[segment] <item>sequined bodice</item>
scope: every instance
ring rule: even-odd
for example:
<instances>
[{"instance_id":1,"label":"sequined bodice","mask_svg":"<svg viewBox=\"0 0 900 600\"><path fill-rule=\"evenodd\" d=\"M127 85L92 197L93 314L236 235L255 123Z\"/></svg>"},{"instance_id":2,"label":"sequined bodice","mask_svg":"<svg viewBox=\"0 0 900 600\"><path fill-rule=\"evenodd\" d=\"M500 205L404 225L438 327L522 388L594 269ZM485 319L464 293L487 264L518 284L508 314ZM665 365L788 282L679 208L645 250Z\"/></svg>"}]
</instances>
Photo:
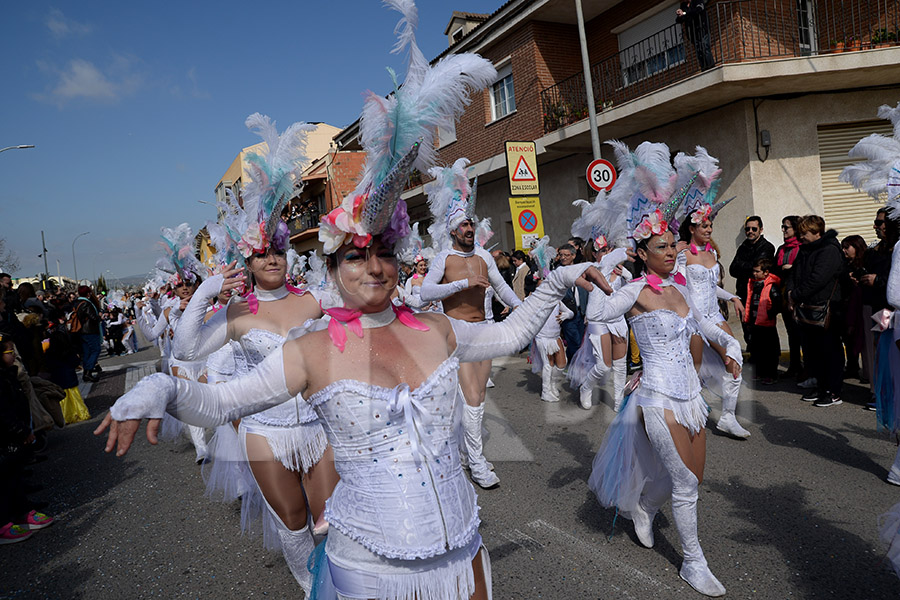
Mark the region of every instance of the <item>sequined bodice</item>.
<instances>
[{"instance_id":1,"label":"sequined bodice","mask_svg":"<svg viewBox=\"0 0 900 600\"><path fill-rule=\"evenodd\" d=\"M720 267L717 262L712 268L708 268L700 263L686 265L686 285L692 302L702 317L712 317L719 314L718 300L716 294L720 272Z\"/></svg>"},{"instance_id":2,"label":"sequined bodice","mask_svg":"<svg viewBox=\"0 0 900 600\"><path fill-rule=\"evenodd\" d=\"M641 386L677 399L690 400L700 393L700 384L690 351L690 337L699 332L697 324L692 316L682 317L676 312L666 309L659 309L637 315L628 319L641 352L644 368L641 380Z\"/></svg>"},{"instance_id":3,"label":"sequined bodice","mask_svg":"<svg viewBox=\"0 0 900 600\"><path fill-rule=\"evenodd\" d=\"M332 525L378 554L392 558L409 559L430 557L466 544L477 529L479 521L474 489L461 470L458 451L457 430L459 424L458 359L449 357L414 391L405 384L388 388L352 380L338 380L307 399L318 413L334 451L335 467L341 479L327 505L326 517Z\"/></svg>"},{"instance_id":4,"label":"sequined bodice","mask_svg":"<svg viewBox=\"0 0 900 600\"><path fill-rule=\"evenodd\" d=\"M294 399L246 418L253 420L265 425L280 427L293 427L303 423L314 421L317 417L315 413L299 395ZM238 364L245 363L247 369L251 369L260 363L270 354L284 344L285 338L278 334L262 329L255 328L250 330L240 338L239 343L243 360L239 360Z\"/></svg>"}]
</instances>

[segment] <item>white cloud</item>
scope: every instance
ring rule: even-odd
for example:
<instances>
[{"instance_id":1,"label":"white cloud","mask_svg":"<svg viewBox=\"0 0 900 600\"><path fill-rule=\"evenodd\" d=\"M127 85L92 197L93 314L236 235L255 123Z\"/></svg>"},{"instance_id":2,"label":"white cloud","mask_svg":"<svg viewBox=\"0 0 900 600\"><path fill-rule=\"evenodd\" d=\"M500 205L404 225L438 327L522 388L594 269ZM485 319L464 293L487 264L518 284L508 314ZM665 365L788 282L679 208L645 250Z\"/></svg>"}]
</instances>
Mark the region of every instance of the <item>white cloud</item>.
<instances>
[{"instance_id":1,"label":"white cloud","mask_svg":"<svg viewBox=\"0 0 900 600\"><path fill-rule=\"evenodd\" d=\"M47 18L46 25L54 36L58 38L63 38L72 35L80 36L89 34L92 30L92 26L87 23L81 23L68 18L63 14L61 10L53 8Z\"/></svg>"},{"instance_id":2,"label":"white cloud","mask_svg":"<svg viewBox=\"0 0 900 600\"><path fill-rule=\"evenodd\" d=\"M196 67L191 67L187 73L187 78L191 84L190 89L191 96L195 98L206 99L210 98L210 94L206 91L201 89L197 81Z\"/></svg>"},{"instance_id":3,"label":"white cloud","mask_svg":"<svg viewBox=\"0 0 900 600\"><path fill-rule=\"evenodd\" d=\"M54 74L57 80L49 92L35 95L37 99L61 106L69 101L79 99L109 103L116 102L122 98L135 92L141 86L142 78L134 70L134 61L124 57L116 57L105 72L89 61L82 59L72 59L66 68L58 69L39 62L41 68Z\"/></svg>"}]
</instances>

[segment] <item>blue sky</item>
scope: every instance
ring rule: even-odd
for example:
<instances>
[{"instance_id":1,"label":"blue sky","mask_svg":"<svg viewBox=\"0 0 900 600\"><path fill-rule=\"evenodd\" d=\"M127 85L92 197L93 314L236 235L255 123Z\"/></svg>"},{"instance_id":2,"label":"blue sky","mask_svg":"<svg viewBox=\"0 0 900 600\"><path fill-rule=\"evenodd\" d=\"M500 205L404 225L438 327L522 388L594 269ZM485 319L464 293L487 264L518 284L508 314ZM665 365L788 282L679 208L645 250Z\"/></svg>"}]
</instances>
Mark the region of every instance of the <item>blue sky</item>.
<instances>
[{"instance_id":1,"label":"blue sky","mask_svg":"<svg viewBox=\"0 0 900 600\"><path fill-rule=\"evenodd\" d=\"M90 231L76 243L79 277L125 277L150 271L156 261L159 228L189 222L195 230L216 215L213 207L197 201L213 201L213 187L240 149L259 140L242 125L247 115L257 111L275 118L280 130L295 121L322 121L342 128L358 118L365 89L385 94L391 89L385 66L404 72L404 58L389 54L399 13L385 9L378 0L280 1L85 2L9 2L0 23L0 147L33 143L37 148L0 153L0 236L19 257L20 267L14 276L32 276L43 271L40 231L46 232L50 275L57 275L56 259L63 275L72 276L72 240L81 232ZM419 44L427 58L433 58L447 46L443 32L453 10L490 13L502 5L503 0L419 0Z\"/></svg>"}]
</instances>

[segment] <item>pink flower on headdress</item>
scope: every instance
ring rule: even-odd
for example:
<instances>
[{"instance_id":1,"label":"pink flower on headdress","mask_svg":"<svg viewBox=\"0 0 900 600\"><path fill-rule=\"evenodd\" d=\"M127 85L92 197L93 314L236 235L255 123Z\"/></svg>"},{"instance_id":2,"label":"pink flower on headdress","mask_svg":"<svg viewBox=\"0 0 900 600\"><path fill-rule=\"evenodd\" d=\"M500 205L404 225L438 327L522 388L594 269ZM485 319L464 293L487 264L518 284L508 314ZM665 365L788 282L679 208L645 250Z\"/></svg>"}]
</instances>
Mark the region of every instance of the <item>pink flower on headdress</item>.
<instances>
[{"instance_id":1,"label":"pink flower on headdress","mask_svg":"<svg viewBox=\"0 0 900 600\"><path fill-rule=\"evenodd\" d=\"M668 229L668 225L661 210L657 209L645 217L635 229L633 237L637 242L655 235L662 235Z\"/></svg>"},{"instance_id":2,"label":"pink flower on headdress","mask_svg":"<svg viewBox=\"0 0 900 600\"><path fill-rule=\"evenodd\" d=\"M709 220L712 213L712 205L706 204L694 211L691 215L691 222L694 224L700 224L705 220Z\"/></svg>"},{"instance_id":3,"label":"pink flower on headdress","mask_svg":"<svg viewBox=\"0 0 900 600\"><path fill-rule=\"evenodd\" d=\"M597 250L601 250L605 248L609 245L607 240L605 236L601 234L596 237L594 241Z\"/></svg>"},{"instance_id":4,"label":"pink flower on headdress","mask_svg":"<svg viewBox=\"0 0 900 600\"><path fill-rule=\"evenodd\" d=\"M371 241L372 236L364 230L359 220L365 204L365 197L357 195L345 198L341 205L320 219L319 240L323 242L325 254L331 254L347 241L347 235L351 236L351 240L354 245L361 248L367 246Z\"/></svg>"},{"instance_id":5,"label":"pink flower on headdress","mask_svg":"<svg viewBox=\"0 0 900 600\"><path fill-rule=\"evenodd\" d=\"M238 243L238 249L245 258L255 253L264 251L266 241L264 229L264 225L256 223L249 226L246 232L242 235L241 239Z\"/></svg>"}]
</instances>

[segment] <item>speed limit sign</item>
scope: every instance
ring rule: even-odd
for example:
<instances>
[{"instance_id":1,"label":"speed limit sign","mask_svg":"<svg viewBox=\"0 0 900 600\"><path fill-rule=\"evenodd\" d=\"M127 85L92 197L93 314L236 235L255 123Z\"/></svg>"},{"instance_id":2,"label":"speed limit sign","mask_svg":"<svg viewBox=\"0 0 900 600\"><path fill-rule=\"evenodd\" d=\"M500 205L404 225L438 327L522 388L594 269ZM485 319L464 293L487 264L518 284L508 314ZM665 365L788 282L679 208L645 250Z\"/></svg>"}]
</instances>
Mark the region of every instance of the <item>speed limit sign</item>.
<instances>
[{"instance_id":1,"label":"speed limit sign","mask_svg":"<svg viewBox=\"0 0 900 600\"><path fill-rule=\"evenodd\" d=\"M586 174L587 180L590 186L597 192L610 190L616 182L617 175L614 167L609 161L602 159L596 159L589 164Z\"/></svg>"}]
</instances>

